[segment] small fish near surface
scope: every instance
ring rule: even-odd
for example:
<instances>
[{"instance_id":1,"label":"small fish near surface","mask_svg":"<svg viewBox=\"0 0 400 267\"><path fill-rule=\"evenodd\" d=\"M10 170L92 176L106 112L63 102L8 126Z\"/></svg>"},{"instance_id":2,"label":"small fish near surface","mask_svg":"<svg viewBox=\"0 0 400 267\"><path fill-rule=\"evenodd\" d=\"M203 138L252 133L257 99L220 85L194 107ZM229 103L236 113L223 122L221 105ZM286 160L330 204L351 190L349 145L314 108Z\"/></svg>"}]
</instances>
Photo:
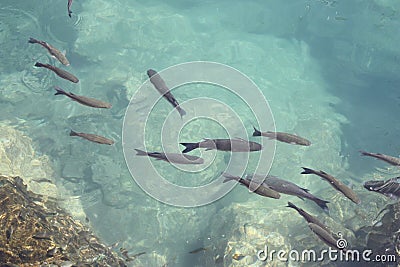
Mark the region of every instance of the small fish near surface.
<instances>
[{"instance_id":1,"label":"small fish near surface","mask_svg":"<svg viewBox=\"0 0 400 267\"><path fill-rule=\"evenodd\" d=\"M277 199L281 198L280 197L280 194L276 191L272 189L262 182L256 189L257 190L251 190L252 191L257 194L261 196ZM222 176L226 177L223 183L234 180L245 186L246 186L250 191L251 181L246 179L244 179L238 176L234 176L227 173L223 173Z\"/></svg>"},{"instance_id":2,"label":"small fish near surface","mask_svg":"<svg viewBox=\"0 0 400 267\"><path fill-rule=\"evenodd\" d=\"M150 79L150 81L163 97L167 99L172 105L175 109L176 108L179 113L182 118L186 113L180 106L178 102L175 98L170 91L170 90L165 83L165 82L161 77L155 70L151 69L147 70L147 74Z\"/></svg>"},{"instance_id":3,"label":"small fish near surface","mask_svg":"<svg viewBox=\"0 0 400 267\"><path fill-rule=\"evenodd\" d=\"M372 153L364 151L360 151L360 153L364 156L368 156L376 158L386 162L392 165L396 166L400 166L400 158L398 158L394 157L379 153Z\"/></svg>"},{"instance_id":4,"label":"small fish near surface","mask_svg":"<svg viewBox=\"0 0 400 267\"><path fill-rule=\"evenodd\" d=\"M71 19L72 10L71 12L71 6L73 2L73 0L68 0L67 7L68 15Z\"/></svg>"},{"instance_id":5,"label":"small fish near surface","mask_svg":"<svg viewBox=\"0 0 400 267\"><path fill-rule=\"evenodd\" d=\"M162 160L167 162L179 164L202 164L204 163L204 159L196 156L194 156L178 153L172 153L152 152L148 152L138 149L134 150L138 153L135 155L142 156L148 156L154 158L158 160Z\"/></svg>"},{"instance_id":6,"label":"small fish near surface","mask_svg":"<svg viewBox=\"0 0 400 267\"><path fill-rule=\"evenodd\" d=\"M313 223L320 226L320 227L329 232L331 232L329 228L314 216L310 214L304 210L298 207L294 204L290 202L287 203L289 204L285 207L289 207L297 211L307 222L308 223Z\"/></svg>"},{"instance_id":7,"label":"small fish near surface","mask_svg":"<svg viewBox=\"0 0 400 267\"><path fill-rule=\"evenodd\" d=\"M28 42L28 43L35 44L35 43L39 44L48 50L49 53L61 63L66 66L69 66L70 64L70 63L64 54L49 44L47 42L38 40L31 37Z\"/></svg>"},{"instance_id":8,"label":"small fish near surface","mask_svg":"<svg viewBox=\"0 0 400 267\"><path fill-rule=\"evenodd\" d=\"M300 174L314 174L320 177L324 180L325 180L331 184L331 186L340 192L352 201L357 204L360 204L361 202L359 198L355 192L350 188L345 185L340 181L331 175L330 175L323 171L317 171L309 168L301 167L305 170Z\"/></svg>"},{"instance_id":9,"label":"small fish near surface","mask_svg":"<svg viewBox=\"0 0 400 267\"><path fill-rule=\"evenodd\" d=\"M325 211L328 212L328 208L327 204L330 201L326 201L319 198L310 193L308 189L302 188L295 184L286 180L281 179L275 176L269 175L265 176L261 176L257 174L247 175L246 179L251 180L254 176L257 180L264 179L264 183L273 190L283 194L291 195L296 196L302 199L306 198L314 202L319 206Z\"/></svg>"},{"instance_id":10,"label":"small fish near surface","mask_svg":"<svg viewBox=\"0 0 400 267\"><path fill-rule=\"evenodd\" d=\"M87 140L93 142L101 144L113 145L114 143L114 141L104 137L97 135L93 134L74 132L76 131L71 130L70 132L70 136L77 136Z\"/></svg>"},{"instance_id":11,"label":"small fish near surface","mask_svg":"<svg viewBox=\"0 0 400 267\"><path fill-rule=\"evenodd\" d=\"M74 83L78 83L79 81L79 79L77 77L70 73L57 67L53 66L49 64L45 64L38 62L36 62L35 66L38 67L43 67L48 69L52 71L57 75L62 78L70 81Z\"/></svg>"},{"instance_id":12,"label":"small fish near surface","mask_svg":"<svg viewBox=\"0 0 400 267\"><path fill-rule=\"evenodd\" d=\"M70 92L69 93L65 91L59 87L55 86L55 90L58 91L54 94L57 95L64 95L81 104L87 106L97 108L106 108L108 109L112 107L112 105L108 103L92 98L87 97L73 94L74 93Z\"/></svg>"},{"instance_id":13,"label":"small fish near surface","mask_svg":"<svg viewBox=\"0 0 400 267\"><path fill-rule=\"evenodd\" d=\"M262 136L267 137L270 139L275 139L281 142L283 142L291 144L306 146L310 146L311 142L308 140L302 137L292 134L281 132L273 132L269 131L265 132L262 132L258 130L253 126L254 129L253 136Z\"/></svg>"},{"instance_id":14,"label":"small fish near surface","mask_svg":"<svg viewBox=\"0 0 400 267\"><path fill-rule=\"evenodd\" d=\"M313 223L308 223L309 226L312 232L314 232L320 240L321 240L327 245L334 249L339 250L346 252L347 241L344 239L338 239L334 238L330 232L324 229L318 225Z\"/></svg>"},{"instance_id":15,"label":"small fish near surface","mask_svg":"<svg viewBox=\"0 0 400 267\"><path fill-rule=\"evenodd\" d=\"M242 139L237 138L233 139L205 139L202 141L195 143L179 143L186 147L181 153L186 153L198 148L205 148L207 152L207 150L212 150L214 149L222 151L243 152L247 152L260 151L262 148L261 144L255 142L249 141Z\"/></svg>"},{"instance_id":16,"label":"small fish near surface","mask_svg":"<svg viewBox=\"0 0 400 267\"><path fill-rule=\"evenodd\" d=\"M396 177L385 181L383 180L376 180L366 181L363 186L368 190L382 194L394 200L398 200L400 197L400 177Z\"/></svg>"}]
</instances>

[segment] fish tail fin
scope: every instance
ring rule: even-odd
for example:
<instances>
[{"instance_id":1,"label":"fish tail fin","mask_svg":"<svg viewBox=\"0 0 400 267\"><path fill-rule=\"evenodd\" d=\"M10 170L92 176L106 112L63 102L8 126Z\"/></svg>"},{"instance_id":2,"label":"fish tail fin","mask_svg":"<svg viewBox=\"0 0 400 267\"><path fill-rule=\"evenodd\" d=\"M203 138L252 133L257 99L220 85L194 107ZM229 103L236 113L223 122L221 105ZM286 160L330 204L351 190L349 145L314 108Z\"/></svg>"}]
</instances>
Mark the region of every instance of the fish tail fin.
<instances>
[{"instance_id":1,"label":"fish tail fin","mask_svg":"<svg viewBox=\"0 0 400 267\"><path fill-rule=\"evenodd\" d=\"M297 205L296 207L292 202L288 202L288 205L285 207L291 207L289 208L297 209Z\"/></svg>"},{"instance_id":2,"label":"fish tail fin","mask_svg":"<svg viewBox=\"0 0 400 267\"><path fill-rule=\"evenodd\" d=\"M138 153L135 155L142 156L147 156L148 155L147 152L144 151L139 149L133 149Z\"/></svg>"},{"instance_id":3,"label":"fish tail fin","mask_svg":"<svg viewBox=\"0 0 400 267\"><path fill-rule=\"evenodd\" d=\"M73 136L78 136L78 133L72 130L70 130L70 134L68 135Z\"/></svg>"},{"instance_id":4,"label":"fish tail fin","mask_svg":"<svg viewBox=\"0 0 400 267\"><path fill-rule=\"evenodd\" d=\"M72 11L68 11L68 15L71 19L72 18L71 13L72 15Z\"/></svg>"},{"instance_id":5,"label":"fish tail fin","mask_svg":"<svg viewBox=\"0 0 400 267\"><path fill-rule=\"evenodd\" d=\"M57 86L55 86L55 90L58 91L53 95L66 95L66 92L64 90Z\"/></svg>"},{"instance_id":6,"label":"fish tail fin","mask_svg":"<svg viewBox=\"0 0 400 267\"><path fill-rule=\"evenodd\" d=\"M303 174L314 174L315 172L315 171L309 168L303 167L302 167L304 171L300 173Z\"/></svg>"},{"instance_id":7,"label":"fish tail fin","mask_svg":"<svg viewBox=\"0 0 400 267\"><path fill-rule=\"evenodd\" d=\"M43 67L46 65L42 64L44 63L36 62L34 66L39 67Z\"/></svg>"},{"instance_id":8,"label":"fish tail fin","mask_svg":"<svg viewBox=\"0 0 400 267\"><path fill-rule=\"evenodd\" d=\"M31 37L30 37L28 41L28 43L33 43L31 44L38 43L40 42L38 40Z\"/></svg>"},{"instance_id":9,"label":"fish tail fin","mask_svg":"<svg viewBox=\"0 0 400 267\"><path fill-rule=\"evenodd\" d=\"M179 143L182 145L186 147L182 152L182 153L186 153L191 151L199 147L199 143Z\"/></svg>"},{"instance_id":10,"label":"fish tail fin","mask_svg":"<svg viewBox=\"0 0 400 267\"><path fill-rule=\"evenodd\" d=\"M222 173L221 175L226 178L224 179L223 183L229 182L227 181L232 181L232 180L236 181L240 180L240 177L234 176L230 174L226 173Z\"/></svg>"},{"instance_id":11,"label":"fish tail fin","mask_svg":"<svg viewBox=\"0 0 400 267\"><path fill-rule=\"evenodd\" d=\"M184 110L179 106L176 107L176 108L178 111L181 117L182 118L185 114L186 116L186 111Z\"/></svg>"},{"instance_id":12,"label":"fish tail fin","mask_svg":"<svg viewBox=\"0 0 400 267\"><path fill-rule=\"evenodd\" d=\"M317 198L315 198L314 201L317 205L321 207L325 212L329 212L329 207L328 209L327 203L329 203L329 201L327 201Z\"/></svg>"},{"instance_id":13,"label":"fish tail fin","mask_svg":"<svg viewBox=\"0 0 400 267\"><path fill-rule=\"evenodd\" d=\"M253 126L254 129L253 136L261 136L261 132L258 130Z\"/></svg>"}]
</instances>

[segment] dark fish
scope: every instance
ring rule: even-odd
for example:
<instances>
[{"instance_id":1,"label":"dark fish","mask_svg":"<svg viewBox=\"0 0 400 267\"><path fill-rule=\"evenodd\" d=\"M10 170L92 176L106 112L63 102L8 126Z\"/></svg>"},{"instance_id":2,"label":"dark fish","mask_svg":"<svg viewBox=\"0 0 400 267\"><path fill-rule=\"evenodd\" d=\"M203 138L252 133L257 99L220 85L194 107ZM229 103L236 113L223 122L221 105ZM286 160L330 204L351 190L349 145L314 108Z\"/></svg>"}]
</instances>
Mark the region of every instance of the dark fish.
<instances>
[{"instance_id":1,"label":"dark fish","mask_svg":"<svg viewBox=\"0 0 400 267\"><path fill-rule=\"evenodd\" d=\"M237 139L204 139L203 141L196 143L179 143L186 147L181 153L186 153L191 151L197 148L206 148L206 150L210 150L215 149L223 151L242 152L260 151L262 148L261 144L254 142L236 138Z\"/></svg>"},{"instance_id":2,"label":"dark fish","mask_svg":"<svg viewBox=\"0 0 400 267\"><path fill-rule=\"evenodd\" d=\"M32 181L39 183L53 183L50 179L42 178L40 179L33 179Z\"/></svg>"},{"instance_id":3,"label":"dark fish","mask_svg":"<svg viewBox=\"0 0 400 267\"><path fill-rule=\"evenodd\" d=\"M400 177L396 177L385 181L381 180L373 180L365 182L363 186L368 190L382 194L392 199L396 200L400 198Z\"/></svg>"},{"instance_id":4,"label":"dark fish","mask_svg":"<svg viewBox=\"0 0 400 267\"><path fill-rule=\"evenodd\" d=\"M361 202L356 193L350 188L345 185L334 177L328 174L323 171L316 171L312 169L303 167L304 171L300 173L303 174L314 174L319 176L330 183L332 187L344 194L345 196L355 203L358 204Z\"/></svg>"},{"instance_id":5,"label":"dark fish","mask_svg":"<svg viewBox=\"0 0 400 267\"><path fill-rule=\"evenodd\" d=\"M189 252L191 254L195 254L200 252L208 250L206 249L208 248L200 247L202 248L198 248Z\"/></svg>"},{"instance_id":6,"label":"dark fish","mask_svg":"<svg viewBox=\"0 0 400 267\"><path fill-rule=\"evenodd\" d=\"M396 166L400 166L400 158L398 158L390 156L384 154L376 153L372 153L364 151L360 151L360 153L364 156L368 156L376 158L386 162L392 165Z\"/></svg>"},{"instance_id":7,"label":"dark fish","mask_svg":"<svg viewBox=\"0 0 400 267\"><path fill-rule=\"evenodd\" d=\"M321 199L311 194L308 189L302 188L297 185L293 183L279 178L275 176L268 175L264 177L256 174L252 175L248 175L245 179L251 179L256 176L258 180L265 178L264 183L272 189L280 193L297 196L302 199L306 198L313 201L324 210L328 211L327 203L329 202Z\"/></svg>"},{"instance_id":8,"label":"dark fish","mask_svg":"<svg viewBox=\"0 0 400 267\"><path fill-rule=\"evenodd\" d=\"M32 238L42 240L42 239L45 240L51 240L51 235L52 235L51 233L47 231L42 231L44 232L39 232L33 235Z\"/></svg>"},{"instance_id":9,"label":"dark fish","mask_svg":"<svg viewBox=\"0 0 400 267\"><path fill-rule=\"evenodd\" d=\"M308 213L302 209L290 202L287 203L289 204L285 207L289 207L295 209L307 222L308 223L313 223L320 226L322 228L330 233L332 233L331 232L327 226L320 221L314 216Z\"/></svg>"},{"instance_id":10,"label":"dark fish","mask_svg":"<svg viewBox=\"0 0 400 267\"><path fill-rule=\"evenodd\" d=\"M114 141L104 137L98 135L85 133L81 133L75 132L71 130L70 135L71 136L78 136L85 139L96 143L103 144L111 145L114 144Z\"/></svg>"},{"instance_id":11,"label":"dark fish","mask_svg":"<svg viewBox=\"0 0 400 267\"><path fill-rule=\"evenodd\" d=\"M72 10L71 12L71 7L73 0L68 0L67 9L69 18L70 17L71 19Z\"/></svg>"},{"instance_id":12,"label":"dark fish","mask_svg":"<svg viewBox=\"0 0 400 267\"><path fill-rule=\"evenodd\" d=\"M155 70L149 69L147 72L147 74L150 79L150 81L163 97L167 99L172 105L172 106L176 108L182 118L186 113L179 105L179 104L166 85L164 80L161 77Z\"/></svg>"},{"instance_id":13,"label":"dark fish","mask_svg":"<svg viewBox=\"0 0 400 267\"><path fill-rule=\"evenodd\" d=\"M308 140L299 136L292 134L281 132L273 132L269 131L265 132L261 132L258 130L253 126L254 129L253 136L262 136L267 137L270 139L275 139L281 142L292 144L307 146L311 146L311 142Z\"/></svg>"},{"instance_id":14,"label":"dark fish","mask_svg":"<svg viewBox=\"0 0 400 267\"><path fill-rule=\"evenodd\" d=\"M48 50L49 53L61 63L64 65L69 66L70 64L70 63L64 54L49 44L47 42L38 40L33 38L30 38L28 42L29 43L35 44L35 43L39 44Z\"/></svg>"},{"instance_id":15,"label":"dark fish","mask_svg":"<svg viewBox=\"0 0 400 267\"><path fill-rule=\"evenodd\" d=\"M319 238L321 240L326 244L334 249L341 250L345 252L346 251L345 247L346 247L347 243L344 244L346 245L343 247L338 247L338 246L340 239L339 240L333 237L331 233L328 231L327 231L318 225L313 223L308 223L308 224L310 228ZM345 240L343 239L345 242L346 242Z\"/></svg>"},{"instance_id":16,"label":"dark fish","mask_svg":"<svg viewBox=\"0 0 400 267\"><path fill-rule=\"evenodd\" d=\"M67 96L73 100L83 105L96 108L106 108L108 109L112 107L112 105L108 103L92 98L87 97L73 94L74 93L70 92L69 93L65 91L59 87L55 86L55 90L58 91L54 94L57 95L63 95Z\"/></svg>"},{"instance_id":17,"label":"dark fish","mask_svg":"<svg viewBox=\"0 0 400 267\"><path fill-rule=\"evenodd\" d=\"M273 190L269 187L263 183L255 190L251 190L255 193L259 195L276 199L278 199L280 198L280 194L276 191ZM250 180L244 179L238 176L233 176L227 173L226 173L221 174L225 177L224 183L229 181L234 180L245 186L250 190L251 182Z\"/></svg>"},{"instance_id":18,"label":"dark fish","mask_svg":"<svg viewBox=\"0 0 400 267\"><path fill-rule=\"evenodd\" d=\"M202 164L204 163L204 159L200 158L200 157L177 153L171 153L151 152L147 152L139 149L135 149L137 152L136 156L137 155L142 156L147 156L155 158L158 160L162 160L167 162L181 164Z\"/></svg>"},{"instance_id":19,"label":"dark fish","mask_svg":"<svg viewBox=\"0 0 400 267\"><path fill-rule=\"evenodd\" d=\"M232 254L232 258L236 260L237 261L241 260L241 259L245 258L245 256L241 254L237 253L236 252L233 256Z\"/></svg>"},{"instance_id":20,"label":"dark fish","mask_svg":"<svg viewBox=\"0 0 400 267\"><path fill-rule=\"evenodd\" d=\"M38 62L36 62L35 66L38 67L43 67L48 69L52 71L60 77L64 79L68 80L74 83L78 83L79 81L79 79L77 77L70 73L57 67L53 66L49 64L45 64Z\"/></svg>"}]
</instances>

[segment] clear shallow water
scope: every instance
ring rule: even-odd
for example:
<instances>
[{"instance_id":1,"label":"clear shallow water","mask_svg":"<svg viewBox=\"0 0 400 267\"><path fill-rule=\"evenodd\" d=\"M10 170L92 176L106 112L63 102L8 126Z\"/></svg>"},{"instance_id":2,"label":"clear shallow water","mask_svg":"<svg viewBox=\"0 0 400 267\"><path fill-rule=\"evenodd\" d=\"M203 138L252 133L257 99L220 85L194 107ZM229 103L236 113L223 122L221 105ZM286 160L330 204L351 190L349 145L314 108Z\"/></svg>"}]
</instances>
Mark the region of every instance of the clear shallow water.
<instances>
[{"instance_id":1,"label":"clear shallow water","mask_svg":"<svg viewBox=\"0 0 400 267\"><path fill-rule=\"evenodd\" d=\"M235 222L242 222L244 214L231 203L248 203L253 217L246 223L254 223L255 218L266 223L269 230L288 236L293 226L288 222L284 230L273 224L275 218L263 215L283 210L287 200L298 201L294 198L284 197L278 201L268 200L249 194L242 188L236 188L224 198L205 207L183 209L165 205L149 197L134 183L125 163L122 151L122 124L129 99L147 78L146 70L152 68L159 70L187 61L206 60L223 63L238 69L254 81L268 100L274 117L277 130L296 133L311 140L314 144L307 148L278 144L271 173L295 182L328 200L336 195L325 182L300 176L300 166L307 166L327 171L354 185L361 198L371 199L379 204L384 201L363 191L361 183L373 176L374 166L383 167L387 165L359 157L358 150L363 149L398 156L399 125L397 120L399 109L398 77L399 69L399 4L395 1L242 1L125 1L74 1L72 20L66 14L66 0L45 4L32 1L4 1L0 10L1 69L0 82L1 121L16 128L32 139L37 154L49 155L59 183L81 198L92 225L108 243L120 241L133 252L148 251L141 264L160 267L167 262L175 266L214 266L213 256L223 255L228 242L239 227ZM66 52L71 64L67 69L81 79L79 84L72 84L43 69L32 67L36 61L59 65L40 46L27 44L28 37L41 39ZM95 110L77 104L62 96L54 96L54 84L75 93L109 101L113 106L112 110ZM181 136L197 141L205 137L224 137L221 127L202 120L185 126ZM228 102L238 109L250 135L254 121L248 111L222 90L202 85L203 93ZM100 134L117 141L111 148L68 137L69 129ZM156 161L155 167L171 181L186 186L193 185L188 179L196 179L196 174L185 174ZM344 222L358 210L370 209L363 204L357 208L345 201L345 206L332 205L330 216L349 228ZM194 184L207 182L222 171L229 157L217 152L214 165L198 176ZM151 149L160 150L157 132L163 120L152 116L146 129L150 130L149 141ZM190 89L176 88L176 98L188 100L199 92L195 86ZM297 202L315 214L322 213L312 203ZM187 252L202 246L212 246L206 252L192 255ZM161 100L159 109L171 112L169 104ZM294 214L277 212L276 216L286 218ZM303 234L310 233L304 224ZM156 254L165 258L156 260ZM134 105L141 107L141 100ZM313 246L319 241L311 240Z\"/></svg>"}]
</instances>

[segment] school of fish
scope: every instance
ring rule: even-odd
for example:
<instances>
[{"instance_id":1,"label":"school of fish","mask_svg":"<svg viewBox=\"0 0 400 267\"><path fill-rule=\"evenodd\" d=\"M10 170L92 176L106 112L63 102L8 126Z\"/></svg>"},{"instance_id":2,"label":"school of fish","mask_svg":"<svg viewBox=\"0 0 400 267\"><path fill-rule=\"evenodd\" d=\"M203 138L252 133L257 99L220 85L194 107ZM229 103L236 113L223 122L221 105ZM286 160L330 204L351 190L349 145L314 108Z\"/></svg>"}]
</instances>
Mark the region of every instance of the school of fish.
<instances>
[{"instance_id":1,"label":"school of fish","mask_svg":"<svg viewBox=\"0 0 400 267\"><path fill-rule=\"evenodd\" d=\"M204 164L203 158L186 154L196 149L215 150L224 152L241 153L262 151L263 147L259 143L239 138L227 139L210 139L205 137L201 142L185 142L179 143L186 148L180 153L173 153L162 151L148 152L135 147L138 156L143 156L174 164ZM308 189L303 188L288 180L267 174L248 174L242 177L222 172L221 177L224 177L223 183L233 181L242 185L252 192L260 196L272 199L281 199L281 194L294 196L312 201L320 207L323 211L328 212L328 201L311 194ZM303 217L311 231L328 246L345 252L345 249L337 246L338 236L330 230L330 228L313 215L289 201L287 207L295 210L299 215ZM339 179L321 170L315 170L307 167L303 167L301 174L310 174L318 176L323 180L329 183L331 187L356 204L360 204L361 200L353 190ZM181 118L187 114L181 106L159 73L152 69L147 69L147 75L150 82L154 87L178 112ZM363 185L367 190L382 194L390 198L396 199L400 198L400 176L384 181L375 180L365 182ZM303 146L310 146L312 141L292 133L267 131L263 132L253 126L253 137L264 137L288 144ZM93 108L112 109L112 104L97 99L68 92L55 85L56 95L63 95L80 104ZM60 63L67 67L71 65L65 54L46 42L30 37L27 43L38 44L47 50L50 55ZM58 76L73 83L78 83L79 79L68 71L47 63L36 62L34 66L52 71ZM71 130L69 135L78 137L98 144L113 145L114 140L92 133L76 132ZM375 158L395 166L400 166L400 158L378 153L360 151L361 155ZM71 6L74 0L67 0L67 15L72 18ZM207 250L209 248L199 248L188 253L193 254ZM44 236L36 235L35 238L47 238ZM241 260L242 256L236 258Z\"/></svg>"}]
</instances>

